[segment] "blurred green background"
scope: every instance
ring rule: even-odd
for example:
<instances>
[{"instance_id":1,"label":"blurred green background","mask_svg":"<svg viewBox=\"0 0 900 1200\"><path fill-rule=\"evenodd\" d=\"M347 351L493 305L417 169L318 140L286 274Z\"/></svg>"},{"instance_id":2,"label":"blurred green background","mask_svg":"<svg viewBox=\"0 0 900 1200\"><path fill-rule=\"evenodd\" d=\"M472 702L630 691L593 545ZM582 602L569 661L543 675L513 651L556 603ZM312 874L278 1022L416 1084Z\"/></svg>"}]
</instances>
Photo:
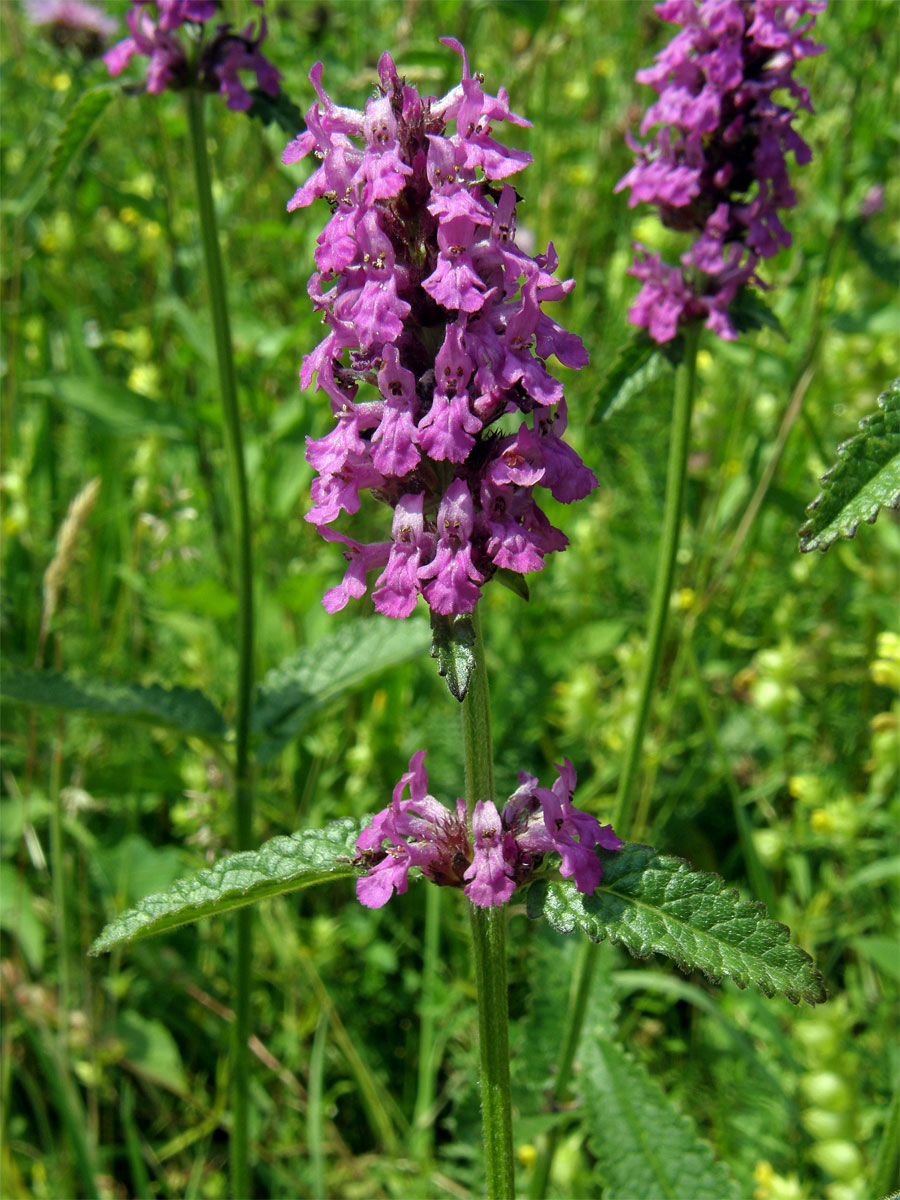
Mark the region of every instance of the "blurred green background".
<instances>
[{"instance_id":1,"label":"blurred green background","mask_svg":"<svg viewBox=\"0 0 900 1200\"><path fill-rule=\"evenodd\" d=\"M889 513L825 555L799 556L796 533L822 473L897 370L897 5L846 0L818 18L826 53L800 67L818 111L797 123L815 156L795 177L800 204L785 218L795 244L762 270L789 341L765 330L734 344L702 343L685 529L661 683L646 747L635 839L685 857L753 895L735 829L735 804L747 814L774 911L822 968L831 1000L815 1012L608 952L602 966L621 1037L757 1200L864 1200L897 1071L898 524ZM82 91L106 80L103 64L49 40L2 0L3 661L31 667L39 647L43 577L70 500L96 475L102 485L65 575L43 662L88 677L201 687L230 713L236 660L221 419L181 96L116 98L57 187L46 186L47 160L66 114ZM363 105L384 48L423 93L440 94L458 78L458 59L436 39L457 36L492 93L502 84L535 128L497 133L535 156L520 178L519 227L554 245L578 288L552 315L585 339L592 366L565 376L572 440L601 482L589 501L547 511L572 541L532 582L529 603L494 585L483 602L501 797L524 768L549 782L553 762L571 756L579 775L578 805L608 819L634 711L665 481L671 375L649 384L601 421L600 382L628 335L630 239L667 244L657 220L611 191L631 161L624 139L652 95L632 78L671 35L649 4L529 0L270 4L267 51L301 110L312 102L308 67L323 59L326 88L339 103ZM82 1195L75 1138L58 1133L69 1113L103 1196L227 1196L229 941L227 921L212 921L95 961L84 950L110 916L230 847L228 766L212 745L172 729L4 706L1 871L3 1197ZM424 900L419 887L373 914L340 885L257 908L253 1141L261 1193L354 1197L479 1195L477 1044L463 904L444 893L437 1013L435 1156L430 1162L408 1135L416 1088ZM318 602L346 565L303 519L311 478L303 442L328 430L329 407L296 384L300 361L322 336L305 293L324 208L285 214L285 204L309 168L280 165L286 135L209 100L208 121L231 304L256 538L259 675L353 619L380 621L367 598L330 618ZM446 801L462 792L459 716L426 654L343 697L257 772L257 838L381 808L412 752L426 746L433 792ZM519 1164L525 1185L543 1127L541 1092L555 1058L572 948L517 913L510 924ZM601 1112L566 1115L553 1195L600 1195L590 1142L603 1133ZM67 944L60 945L50 884L48 810L61 801ZM384 513L364 504L354 535L384 537ZM251 6L225 3L237 23Z\"/></svg>"}]
</instances>

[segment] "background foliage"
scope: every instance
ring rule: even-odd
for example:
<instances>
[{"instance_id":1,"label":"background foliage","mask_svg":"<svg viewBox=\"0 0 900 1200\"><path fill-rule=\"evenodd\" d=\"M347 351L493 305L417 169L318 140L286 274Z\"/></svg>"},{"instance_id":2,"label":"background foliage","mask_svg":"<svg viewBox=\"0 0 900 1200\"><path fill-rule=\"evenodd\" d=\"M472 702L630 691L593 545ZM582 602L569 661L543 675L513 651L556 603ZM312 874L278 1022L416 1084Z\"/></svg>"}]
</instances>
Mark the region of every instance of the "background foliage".
<instances>
[{"instance_id":1,"label":"background foliage","mask_svg":"<svg viewBox=\"0 0 900 1200\"><path fill-rule=\"evenodd\" d=\"M899 643L895 631L898 527L891 512L823 555L798 555L796 533L822 474L896 372L897 96L898 13L887 0L849 0L819 18L827 54L803 66L818 112L800 122L815 159L798 175L793 247L767 266L771 303L789 339L767 328L731 345L704 343L680 578L633 834L765 900L824 971L831 1000L815 1011L675 974L607 948L581 1063L580 1107L557 1115L543 1110L573 948L519 910L510 920L521 1178L527 1186L537 1136L553 1122L563 1131L553 1194L626 1196L603 1147L605 1090L641 1062L729 1165L741 1195L766 1200L863 1200L869 1189L897 1066L896 842ZM159 702L158 684L202 691L229 717L235 664L222 435L180 96L115 98L72 163L48 166L59 129L81 92L106 80L103 66L46 41L4 0L3 57L3 651L6 670L34 668L41 635L44 579L69 502L92 477L102 482L60 584L41 664L84 680L143 686ZM519 768L548 779L553 761L574 759L581 807L608 816L633 714L663 491L671 377L660 371L610 410L600 386L627 334L629 239L665 244L664 231L610 190L630 161L623 139L648 99L632 77L669 35L646 4L544 0L322 3L270 3L270 53L301 109L312 101L306 70L321 57L329 91L342 103L363 103L384 47L423 91L443 92L458 64L436 38L458 36L493 92L502 82L535 128L515 133L536 161L522 179L519 219L579 282L559 318L586 339L593 366L565 378L573 439L601 482L592 499L557 516L572 545L532 581L530 603L491 587L484 605L501 796L514 789ZM170 720L151 705L140 725L90 704L67 714L6 703L2 784L3 1196L80 1196L91 1173L105 1196L225 1196L229 931L224 920L176 931L97 961L84 952L106 919L229 848L227 760L215 728ZM369 913L343 881L258 907L253 1099L259 1187L272 1196L478 1195L476 1046L464 913L456 895L443 894L439 977L430 1002L437 1030L434 1157L410 1133L418 1067L423 893ZM301 357L320 337L305 294L321 212L283 212L300 176L279 163L285 135L211 103L209 121L232 308L256 533L259 678L354 618L383 627L365 599L333 619L318 604L344 562L303 520L311 477L303 438L326 432L329 414L295 382ZM258 771L257 840L381 808L412 751L426 745L435 793L450 800L462 790L458 716L425 653L282 726ZM61 867L51 888L51 811L62 805ZM752 826L752 853L736 837L738 808ZM865 203L883 185L883 210Z\"/></svg>"}]
</instances>

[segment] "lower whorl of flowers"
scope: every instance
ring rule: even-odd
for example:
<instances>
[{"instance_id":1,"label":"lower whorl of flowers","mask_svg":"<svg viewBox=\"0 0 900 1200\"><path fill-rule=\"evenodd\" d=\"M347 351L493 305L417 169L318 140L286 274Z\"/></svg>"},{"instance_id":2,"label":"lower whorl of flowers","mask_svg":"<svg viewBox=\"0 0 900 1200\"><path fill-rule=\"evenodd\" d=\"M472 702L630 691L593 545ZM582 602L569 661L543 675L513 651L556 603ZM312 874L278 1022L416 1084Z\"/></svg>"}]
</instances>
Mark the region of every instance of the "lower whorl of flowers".
<instances>
[{"instance_id":1,"label":"lower whorl of flowers","mask_svg":"<svg viewBox=\"0 0 900 1200\"><path fill-rule=\"evenodd\" d=\"M693 246L681 258L681 267L669 265L640 245L631 272L643 285L628 316L661 344L675 336L679 325L701 318L717 336L733 340L737 335L728 310L741 288L760 281L755 273L760 261L792 243L778 213L797 204L789 179L786 155L790 151L799 165L810 161L811 150L792 127L798 109L812 110L808 91L791 77L796 62L823 50L807 36L825 0L666 0L655 8L661 19L683 26L650 67L637 73L637 81L652 86L659 97L644 115L640 131L647 143L628 138L637 160L614 190L630 189L629 206L644 202L656 205L663 223L672 229L700 233ZM794 107L773 100L776 91L786 92Z\"/></svg>"},{"instance_id":2,"label":"lower whorl of flowers","mask_svg":"<svg viewBox=\"0 0 900 1200\"><path fill-rule=\"evenodd\" d=\"M500 811L492 801L476 803L470 826L464 799L458 799L452 811L428 794L428 777L424 766L425 750L414 754L394 790L391 805L378 813L357 840L357 863L368 871L356 881L359 901L371 909L384 906L395 891L400 895L407 890L409 869L414 866L437 885L461 887L469 900L482 907L506 904L517 887L527 882L543 864L546 853L560 855L560 875L574 880L577 890L590 896L602 879L602 867L594 847L617 851L624 845L611 828L573 806L572 797L577 780L573 765L566 759L552 788L540 788L536 777L520 771L519 786Z\"/></svg>"},{"instance_id":3,"label":"lower whorl of flowers","mask_svg":"<svg viewBox=\"0 0 900 1200\"><path fill-rule=\"evenodd\" d=\"M442 39L463 57L463 79L445 97L422 97L399 76L387 52L379 63L380 89L362 111L337 106L322 88L320 63L309 74L319 99L306 114L307 130L287 146L283 161L293 164L313 150L321 164L287 204L290 211L325 196L333 213L319 239L309 293L329 332L304 362L300 381L328 394L336 424L326 437L308 442L307 458L316 470L307 517L327 540L342 542L349 565L343 583L327 592L322 603L333 612L367 591L367 572L379 569L373 593L375 608L391 617L407 617L422 594L433 611L445 615L472 612L485 581L501 568L522 574L541 569L545 555L568 544L537 505L532 490L539 484L564 503L585 497L598 482L561 436L567 424L562 385L545 368L549 354L571 368L588 363L581 341L545 315L541 306L570 292L575 283L554 278L558 260L552 247L532 258L515 243L516 190L502 181L528 164L531 155L506 148L492 138L492 122L528 123L509 110L507 93L487 96L458 42ZM342 512L356 514L365 489L394 509L390 540L366 545L329 528Z\"/></svg>"}]
</instances>

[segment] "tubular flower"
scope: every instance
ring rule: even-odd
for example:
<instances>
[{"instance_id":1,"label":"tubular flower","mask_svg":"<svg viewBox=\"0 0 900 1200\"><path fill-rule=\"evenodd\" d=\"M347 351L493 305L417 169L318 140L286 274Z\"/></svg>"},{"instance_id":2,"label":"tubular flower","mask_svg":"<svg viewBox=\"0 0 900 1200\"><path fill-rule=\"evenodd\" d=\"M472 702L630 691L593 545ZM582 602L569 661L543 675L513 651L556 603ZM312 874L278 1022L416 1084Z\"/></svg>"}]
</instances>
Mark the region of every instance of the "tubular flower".
<instances>
[{"instance_id":1,"label":"tubular flower","mask_svg":"<svg viewBox=\"0 0 900 1200\"><path fill-rule=\"evenodd\" d=\"M391 805L377 814L357 840L357 863L369 872L357 880L357 896L363 905L374 908L383 906L393 894L407 891L409 868L416 867L437 885L461 887L469 900L482 908L507 902L517 887L529 881L542 866L546 854L560 854L562 877L573 878L578 891L591 895L602 878L602 867L594 847L617 851L624 845L611 828L571 805L577 775L567 759L551 789L539 788L537 778L520 772L520 786L500 812L492 801L477 802L469 824L465 800L457 798L455 810L448 809L427 792L428 778L424 765L425 751L418 751L394 789Z\"/></svg>"},{"instance_id":2,"label":"tubular flower","mask_svg":"<svg viewBox=\"0 0 900 1200\"><path fill-rule=\"evenodd\" d=\"M156 95L167 88L178 89L194 86L206 91L217 91L225 97L229 108L246 112L254 100L240 79L240 71L250 71L255 74L257 86L273 98L279 91L280 72L259 52L266 35L265 15L261 15L256 33L252 22L240 33L234 32L230 24L219 24L209 37L201 42L195 65L193 53L189 53L177 32L183 27L201 27L221 12L221 0L135 0L125 17L131 34L113 46L103 57L111 76L118 76L126 69L135 55L148 57L146 91ZM254 0L261 8L263 0Z\"/></svg>"},{"instance_id":3,"label":"tubular flower","mask_svg":"<svg viewBox=\"0 0 900 1200\"><path fill-rule=\"evenodd\" d=\"M797 204L788 176L787 152L792 152L798 165L809 163L812 151L792 127L798 110L812 111L808 90L793 79L794 64L823 50L808 35L825 0L666 0L655 8L661 19L683 26L650 67L637 72L636 81L652 86L659 97L646 111L639 130L644 143L627 136L637 160L614 190L630 189L629 207L645 202L656 205L665 226L699 235L676 268L636 244L637 259L630 271L643 285L628 317L660 343L673 339L680 324L700 319L722 339L737 337L728 309L742 287L761 282L755 273L759 262L792 243L778 213ZM775 92L786 93L784 104L774 101Z\"/></svg>"},{"instance_id":4,"label":"tubular flower","mask_svg":"<svg viewBox=\"0 0 900 1200\"><path fill-rule=\"evenodd\" d=\"M332 214L319 238L308 292L326 327L325 339L304 359L300 380L327 394L336 423L328 435L308 442L307 458L317 471L308 519L331 541L327 526L360 508L360 492L368 490L394 510L388 557L372 595L376 609L392 617L408 617L422 594L433 611L446 616L473 611L484 583L502 568L523 574L541 569L546 554L566 547L567 539L549 523L533 497L536 484L566 503L584 498L598 482L562 438L566 420L562 385L545 366L550 355L574 369L589 361L581 341L544 314L543 305L569 294L575 282L554 277L558 262L553 246L532 258L515 243L517 192L506 180L531 162L529 153L505 147L493 137L494 125L529 123L511 111L506 90L488 95L458 41L441 40L462 57L462 80L442 98L423 97L399 75L388 52L378 62L379 89L362 111L337 105L323 88L321 62L309 74L318 99L306 115L307 128L285 148L284 162L291 165L314 152L318 165L288 203L289 212L325 198ZM380 543L378 553L356 561L382 566ZM331 588L325 607L340 607ZM361 594L348 587L341 596Z\"/></svg>"}]
</instances>

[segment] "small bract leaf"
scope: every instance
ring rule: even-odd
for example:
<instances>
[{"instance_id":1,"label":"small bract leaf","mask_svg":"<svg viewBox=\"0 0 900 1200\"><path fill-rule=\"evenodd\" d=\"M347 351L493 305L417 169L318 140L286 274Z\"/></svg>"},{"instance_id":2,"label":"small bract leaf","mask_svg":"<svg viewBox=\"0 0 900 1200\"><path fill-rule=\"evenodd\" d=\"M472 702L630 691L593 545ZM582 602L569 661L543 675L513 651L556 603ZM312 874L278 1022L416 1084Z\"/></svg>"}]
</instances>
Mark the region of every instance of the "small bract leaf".
<instances>
[{"instance_id":1,"label":"small bract leaf","mask_svg":"<svg viewBox=\"0 0 900 1200\"><path fill-rule=\"evenodd\" d=\"M582 1068L579 1085L584 1097L583 1112L591 1132L590 1147L597 1159L597 1170L604 1200L670 1200L689 1197L693 1200L741 1200L742 1193L724 1165L716 1161L711 1147L698 1137L690 1120L678 1112L645 1070L611 1040L591 1036L587 1030L578 1053Z\"/></svg>"},{"instance_id":2,"label":"small bract leaf","mask_svg":"<svg viewBox=\"0 0 900 1200\"><path fill-rule=\"evenodd\" d=\"M655 952L671 958L684 972L699 968L713 983L730 976L741 988L753 982L768 996L779 992L796 1004L802 999L811 1004L825 1001L824 981L807 953L790 942L787 927L769 918L761 904L744 900L717 875L695 871L683 860L657 854L650 846L629 843L619 852L599 851L605 876L591 897L580 894L572 881L541 879L532 884L526 897L529 917L545 916L560 933L582 928L594 942L609 938L640 958Z\"/></svg>"},{"instance_id":3,"label":"small bract leaf","mask_svg":"<svg viewBox=\"0 0 900 1200\"><path fill-rule=\"evenodd\" d=\"M224 718L213 702L199 690L181 687L167 688L157 684L147 686L103 680L77 678L61 673L47 670L4 668L0 678L0 696L6 700L26 702L73 711L81 710L101 716L120 717L174 726L186 733L222 736L227 732Z\"/></svg>"},{"instance_id":4,"label":"small bract leaf","mask_svg":"<svg viewBox=\"0 0 900 1200\"><path fill-rule=\"evenodd\" d=\"M810 518L799 531L801 553L828 549L839 537L853 538L862 521L873 523L881 508L900 508L900 379L896 379L878 399L879 411L860 420L858 433L838 447L838 461L820 478L825 490L806 508Z\"/></svg>"},{"instance_id":5,"label":"small bract leaf","mask_svg":"<svg viewBox=\"0 0 900 1200\"><path fill-rule=\"evenodd\" d=\"M432 639L431 657L438 660L438 674L446 679L451 695L461 703L465 699L472 673L475 668L475 631L471 615L466 614L446 617L431 611Z\"/></svg>"},{"instance_id":6,"label":"small bract leaf","mask_svg":"<svg viewBox=\"0 0 900 1200\"><path fill-rule=\"evenodd\" d=\"M211 916L227 912L262 899L302 889L320 883L354 876L355 843L362 826L360 819L345 819L331 823L325 828L274 838L255 851L236 853L188 878L177 881L164 891L147 897L106 926L89 950L90 955L97 955L117 945L137 940Z\"/></svg>"},{"instance_id":7,"label":"small bract leaf","mask_svg":"<svg viewBox=\"0 0 900 1200\"><path fill-rule=\"evenodd\" d=\"M495 577L498 582L527 602L530 598L530 591L525 577L521 574L506 568L499 568L496 573Z\"/></svg>"}]
</instances>

